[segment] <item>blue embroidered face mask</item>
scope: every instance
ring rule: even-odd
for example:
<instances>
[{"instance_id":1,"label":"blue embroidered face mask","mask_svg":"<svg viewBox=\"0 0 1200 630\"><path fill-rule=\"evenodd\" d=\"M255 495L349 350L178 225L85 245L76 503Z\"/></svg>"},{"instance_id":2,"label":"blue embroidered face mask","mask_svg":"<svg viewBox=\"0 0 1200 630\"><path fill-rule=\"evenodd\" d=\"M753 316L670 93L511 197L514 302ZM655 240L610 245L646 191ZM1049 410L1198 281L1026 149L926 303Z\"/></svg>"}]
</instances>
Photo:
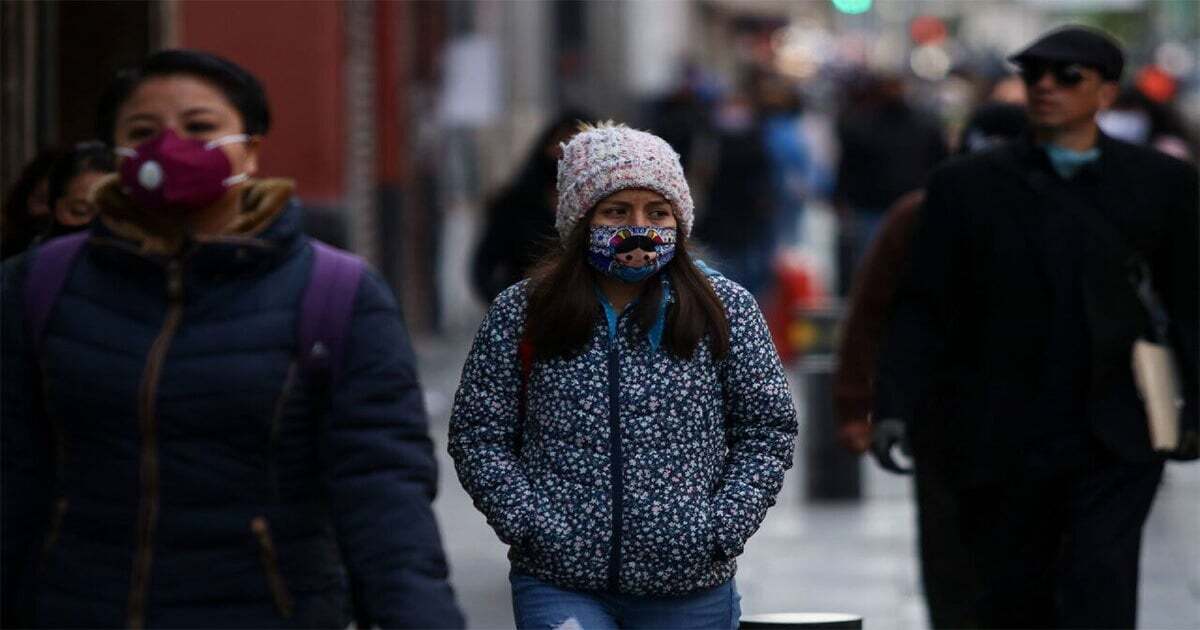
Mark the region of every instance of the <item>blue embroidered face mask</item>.
<instances>
[{"instance_id":1,"label":"blue embroidered face mask","mask_svg":"<svg viewBox=\"0 0 1200 630\"><path fill-rule=\"evenodd\" d=\"M626 282L638 282L661 270L674 256L677 232L676 228L643 227L637 226L591 226L587 257L590 264L603 273Z\"/></svg>"}]
</instances>

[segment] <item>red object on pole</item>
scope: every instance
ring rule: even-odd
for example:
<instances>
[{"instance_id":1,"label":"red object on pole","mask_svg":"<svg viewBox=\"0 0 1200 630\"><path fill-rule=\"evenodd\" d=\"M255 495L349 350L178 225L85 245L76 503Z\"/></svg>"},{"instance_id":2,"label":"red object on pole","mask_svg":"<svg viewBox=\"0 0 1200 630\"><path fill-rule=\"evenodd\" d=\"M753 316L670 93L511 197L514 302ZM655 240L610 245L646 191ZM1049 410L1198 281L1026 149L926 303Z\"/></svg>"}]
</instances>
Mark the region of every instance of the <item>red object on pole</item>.
<instances>
[{"instance_id":1,"label":"red object on pole","mask_svg":"<svg viewBox=\"0 0 1200 630\"><path fill-rule=\"evenodd\" d=\"M824 292L818 281L799 256L783 254L777 257L774 263L775 283L764 308L768 327L781 360L786 363L799 358L810 343L807 327L796 317L800 311L817 307L824 297Z\"/></svg>"},{"instance_id":2,"label":"red object on pole","mask_svg":"<svg viewBox=\"0 0 1200 630\"><path fill-rule=\"evenodd\" d=\"M1147 65L1138 72L1135 82L1138 90L1152 101L1162 104L1171 101L1175 95L1177 87L1177 82L1171 75L1156 65Z\"/></svg>"},{"instance_id":3,"label":"red object on pole","mask_svg":"<svg viewBox=\"0 0 1200 630\"><path fill-rule=\"evenodd\" d=\"M945 24L941 19L934 16L925 15L914 18L911 22L909 28L910 36L914 42L920 45L934 44L946 39L948 35L948 30Z\"/></svg>"}]
</instances>

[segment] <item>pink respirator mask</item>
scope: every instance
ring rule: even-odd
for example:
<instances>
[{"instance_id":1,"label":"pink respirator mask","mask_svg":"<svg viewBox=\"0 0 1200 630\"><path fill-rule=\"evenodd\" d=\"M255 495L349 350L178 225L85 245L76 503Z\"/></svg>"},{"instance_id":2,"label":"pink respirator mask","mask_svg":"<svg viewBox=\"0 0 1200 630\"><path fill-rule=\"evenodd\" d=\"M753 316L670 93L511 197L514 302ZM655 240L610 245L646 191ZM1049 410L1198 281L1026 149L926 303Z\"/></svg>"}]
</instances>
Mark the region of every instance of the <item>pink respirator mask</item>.
<instances>
[{"instance_id":1,"label":"pink respirator mask","mask_svg":"<svg viewBox=\"0 0 1200 630\"><path fill-rule=\"evenodd\" d=\"M169 128L157 136L132 148L117 147L114 152L125 158L119 166L119 174L124 192L145 209L158 210L173 208L194 211L208 207L222 197L228 188L248 179L248 174L232 175L232 165L220 146L249 141L247 134L231 134L208 142L182 138Z\"/></svg>"}]
</instances>

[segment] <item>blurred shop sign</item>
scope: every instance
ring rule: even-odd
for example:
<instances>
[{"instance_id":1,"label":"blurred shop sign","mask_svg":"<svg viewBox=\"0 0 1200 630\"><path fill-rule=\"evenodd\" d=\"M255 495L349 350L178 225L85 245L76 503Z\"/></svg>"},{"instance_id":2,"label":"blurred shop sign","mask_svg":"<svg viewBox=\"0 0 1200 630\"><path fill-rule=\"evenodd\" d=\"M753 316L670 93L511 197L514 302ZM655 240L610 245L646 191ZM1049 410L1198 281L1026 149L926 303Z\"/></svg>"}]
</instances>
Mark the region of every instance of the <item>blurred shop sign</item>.
<instances>
[{"instance_id":1,"label":"blurred shop sign","mask_svg":"<svg viewBox=\"0 0 1200 630\"><path fill-rule=\"evenodd\" d=\"M787 333L787 339L790 344L791 356L800 360L793 364L797 372L803 374L822 372L832 372L836 364L837 353L846 312L846 303L838 298L829 298L817 305L795 309Z\"/></svg>"},{"instance_id":2,"label":"blurred shop sign","mask_svg":"<svg viewBox=\"0 0 1200 630\"><path fill-rule=\"evenodd\" d=\"M492 123L502 112L503 95L501 83L500 51L495 41L483 35L471 34L452 40L447 46L444 59L444 78L438 110L439 118L443 125L450 127L480 127Z\"/></svg>"},{"instance_id":3,"label":"blurred shop sign","mask_svg":"<svg viewBox=\"0 0 1200 630\"><path fill-rule=\"evenodd\" d=\"M1148 4L1148 0L1023 0L1024 4L1033 5L1051 10L1081 10L1097 12L1119 10L1134 10L1139 9Z\"/></svg>"},{"instance_id":4,"label":"blurred shop sign","mask_svg":"<svg viewBox=\"0 0 1200 630\"><path fill-rule=\"evenodd\" d=\"M857 15L866 13L873 7L873 0L831 0L835 9L840 12L852 15Z\"/></svg>"}]
</instances>

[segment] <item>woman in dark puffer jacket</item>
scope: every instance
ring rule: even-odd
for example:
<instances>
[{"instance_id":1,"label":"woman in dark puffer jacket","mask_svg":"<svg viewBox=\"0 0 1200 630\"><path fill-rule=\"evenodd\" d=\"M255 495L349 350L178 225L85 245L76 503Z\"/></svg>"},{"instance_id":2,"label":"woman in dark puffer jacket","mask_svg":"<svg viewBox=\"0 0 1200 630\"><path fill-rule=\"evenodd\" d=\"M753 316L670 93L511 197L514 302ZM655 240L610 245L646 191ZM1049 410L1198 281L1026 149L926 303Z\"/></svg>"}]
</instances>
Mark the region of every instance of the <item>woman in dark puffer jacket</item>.
<instances>
[{"instance_id":1,"label":"woman in dark puffer jacket","mask_svg":"<svg viewBox=\"0 0 1200 630\"><path fill-rule=\"evenodd\" d=\"M342 336L334 342L302 347L297 327L308 319L300 305L319 255L300 229L300 213L290 180L251 180L270 115L258 80L229 61L204 53L176 50L159 52L115 83L100 112L100 131L121 156L120 173L97 191L100 218L76 252L45 320L30 317L44 266L63 239L52 240L3 266L3 603L5 623L44 627L345 627L355 618L361 627L461 627L431 506L437 476L411 350L391 291L370 269L346 292ZM310 370L310 354L328 356L327 370Z\"/></svg>"},{"instance_id":2,"label":"woman in dark puffer jacket","mask_svg":"<svg viewBox=\"0 0 1200 630\"><path fill-rule=\"evenodd\" d=\"M559 165L557 227L562 244L536 266L530 278L507 289L493 302L469 356L452 412L450 447L462 483L510 551L515 618L519 628L557 627L572 620L581 628L736 628L739 611L734 560L771 506L791 463L796 424L791 395L757 304L746 290L692 260L686 247L694 209L677 155L661 138L621 126L606 124L586 128L565 145Z\"/></svg>"}]
</instances>

